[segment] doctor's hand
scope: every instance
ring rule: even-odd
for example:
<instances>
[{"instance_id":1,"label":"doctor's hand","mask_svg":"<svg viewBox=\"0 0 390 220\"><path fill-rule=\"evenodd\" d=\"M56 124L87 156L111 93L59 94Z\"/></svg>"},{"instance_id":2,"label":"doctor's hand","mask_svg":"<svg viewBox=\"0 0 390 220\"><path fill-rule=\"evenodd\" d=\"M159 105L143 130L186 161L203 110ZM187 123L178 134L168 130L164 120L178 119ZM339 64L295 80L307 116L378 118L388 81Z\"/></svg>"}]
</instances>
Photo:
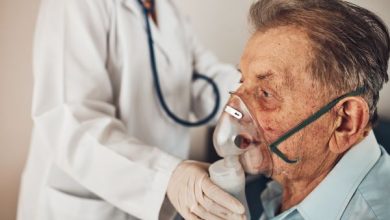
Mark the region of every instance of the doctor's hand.
<instances>
[{"instance_id":1,"label":"doctor's hand","mask_svg":"<svg viewBox=\"0 0 390 220\"><path fill-rule=\"evenodd\" d=\"M168 186L167 195L169 199L178 212L186 219L206 219L204 220L212 219L245 219L245 208L239 201L215 185L210 179L208 173L208 168L209 164L193 161L185 161L180 163L173 173Z\"/></svg>"}]
</instances>

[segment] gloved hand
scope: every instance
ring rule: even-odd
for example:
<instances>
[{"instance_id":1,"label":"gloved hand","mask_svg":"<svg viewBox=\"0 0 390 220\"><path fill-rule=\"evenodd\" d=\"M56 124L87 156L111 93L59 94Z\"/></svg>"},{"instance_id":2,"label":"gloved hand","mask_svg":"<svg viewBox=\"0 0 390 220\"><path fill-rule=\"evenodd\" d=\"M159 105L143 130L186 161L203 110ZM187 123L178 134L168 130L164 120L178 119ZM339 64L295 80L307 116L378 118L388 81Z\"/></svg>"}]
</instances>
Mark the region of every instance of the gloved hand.
<instances>
[{"instance_id":1,"label":"gloved hand","mask_svg":"<svg viewBox=\"0 0 390 220\"><path fill-rule=\"evenodd\" d=\"M208 175L208 168L209 164L193 161L185 161L180 163L173 173L169 182L167 193L168 198L179 213L186 219L206 219L204 220L212 219L245 219L245 208L237 199L225 192L217 186L213 184Z\"/></svg>"}]
</instances>

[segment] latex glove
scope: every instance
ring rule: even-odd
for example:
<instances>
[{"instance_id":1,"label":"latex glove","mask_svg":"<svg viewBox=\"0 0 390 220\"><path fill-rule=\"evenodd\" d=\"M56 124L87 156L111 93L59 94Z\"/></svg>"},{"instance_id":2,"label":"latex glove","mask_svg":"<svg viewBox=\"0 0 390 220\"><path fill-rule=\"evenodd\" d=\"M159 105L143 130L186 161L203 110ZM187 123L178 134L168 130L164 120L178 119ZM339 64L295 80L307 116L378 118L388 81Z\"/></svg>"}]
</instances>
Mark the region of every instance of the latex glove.
<instances>
[{"instance_id":1,"label":"latex glove","mask_svg":"<svg viewBox=\"0 0 390 220\"><path fill-rule=\"evenodd\" d=\"M212 219L245 219L245 208L239 201L229 194L225 192L213 183L208 176L208 168L209 164L193 161L185 161L180 163L173 173L169 182L167 193L169 199L178 212L186 219L206 219L204 220Z\"/></svg>"}]
</instances>

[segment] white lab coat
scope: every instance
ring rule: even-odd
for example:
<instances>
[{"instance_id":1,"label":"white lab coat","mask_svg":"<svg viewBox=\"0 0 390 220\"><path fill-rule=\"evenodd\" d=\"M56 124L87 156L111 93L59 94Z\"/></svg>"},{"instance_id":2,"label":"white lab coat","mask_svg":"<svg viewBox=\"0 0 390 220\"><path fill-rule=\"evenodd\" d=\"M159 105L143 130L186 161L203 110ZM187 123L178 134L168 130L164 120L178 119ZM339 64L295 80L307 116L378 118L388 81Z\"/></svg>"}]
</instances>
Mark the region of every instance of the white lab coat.
<instances>
[{"instance_id":1,"label":"white lab coat","mask_svg":"<svg viewBox=\"0 0 390 220\"><path fill-rule=\"evenodd\" d=\"M34 123L30 153L22 178L18 212L18 219L83 220L166 219L169 208L161 209L170 175L179 162L189 155L189 130L173 122L163 111L155 93L152 79L144 17L136 0L43 0L38 19L34 47L34 87L32 116ZM235 86L232 81L239 79L233 66L219 64L215 57L200 46L180 13L170 0L156 0L158 27L152 25L161 84L166 101L172 110L181 117L188 119L190 110L200 117L209 113L214 105L214 97L211 89L201 82L192 84L191 79L194 70L214 78L218 84L223 96L222 105L227 97L227 91Z\"/></svg>"}]
</instances>

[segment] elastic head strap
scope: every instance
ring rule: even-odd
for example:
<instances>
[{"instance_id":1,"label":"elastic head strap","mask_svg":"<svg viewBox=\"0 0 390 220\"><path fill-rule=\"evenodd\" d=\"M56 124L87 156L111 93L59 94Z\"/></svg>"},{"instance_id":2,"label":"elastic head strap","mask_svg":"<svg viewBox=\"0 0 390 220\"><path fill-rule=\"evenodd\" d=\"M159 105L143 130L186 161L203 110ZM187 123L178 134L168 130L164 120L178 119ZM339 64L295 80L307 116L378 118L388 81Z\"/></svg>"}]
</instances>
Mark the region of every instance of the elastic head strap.
<instances>
[{"instance_id":1,"label":"elastic head strap","mask_svg":"<svg viewBox=\"0 0 390 220\"><path fill-rule=\"evenodd\" d=\"M281 143L299 131L305 127L318 119L323 115L332 109L338 102L347 97L357 96L363 94L365 90L365 87L361 87L356 90L341 96L332 101L315 113L306 119L290 130L283 135L277 140L271 144L270 143L270 147L271 151L278 155L281 159L287 163L295 163L298 161L297 159L293 160L291 160L277 148L280 143Z\"/></svg>"}]
</instances>

